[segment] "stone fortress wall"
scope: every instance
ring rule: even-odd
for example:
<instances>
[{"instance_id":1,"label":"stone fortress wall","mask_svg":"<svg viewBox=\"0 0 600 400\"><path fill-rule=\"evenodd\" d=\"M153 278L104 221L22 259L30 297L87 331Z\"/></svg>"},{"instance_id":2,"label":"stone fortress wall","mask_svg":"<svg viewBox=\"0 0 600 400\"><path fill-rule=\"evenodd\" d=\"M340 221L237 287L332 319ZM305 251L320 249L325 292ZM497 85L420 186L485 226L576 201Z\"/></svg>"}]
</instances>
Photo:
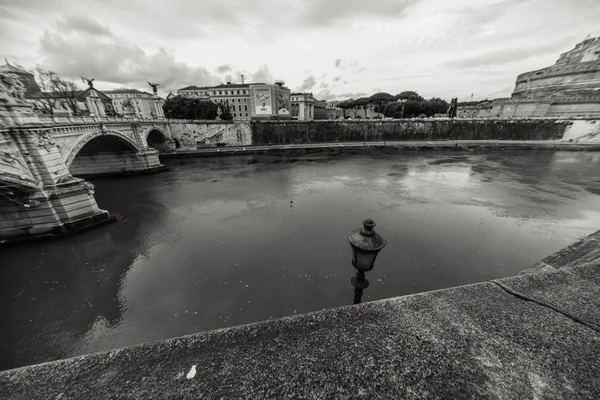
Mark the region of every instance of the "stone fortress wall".
<instances>
[{"instance_id":1,"label":"stone fortress wall","mask_svg":"<svg viewBox=\"0 0 600 400\"><path fill-rule=\"evenodd\" d=\"M539 117L562 118L600 118L600 38L591 38L577 44L574 49L562 54L553 66L519 74L511 98L493 100L469 106L460 106L456 113L459 118L516 118Z\"/></svg>"}]
</instances>

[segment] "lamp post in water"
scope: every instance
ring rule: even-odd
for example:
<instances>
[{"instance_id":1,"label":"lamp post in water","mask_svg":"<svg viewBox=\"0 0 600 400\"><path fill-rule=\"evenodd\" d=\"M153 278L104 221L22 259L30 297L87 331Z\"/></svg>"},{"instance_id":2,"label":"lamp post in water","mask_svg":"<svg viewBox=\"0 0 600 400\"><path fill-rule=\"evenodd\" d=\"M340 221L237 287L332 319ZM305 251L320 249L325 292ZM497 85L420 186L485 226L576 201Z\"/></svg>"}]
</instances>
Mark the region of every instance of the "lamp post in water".
<instances>
[{"instance_id":1,"label":"lamp post in water","mask_svg":"<svg viewBox=\"0 0 600 400\"><path fill-rule=\"evenodd\" d=\"M365 272L370 271L374 266L375 259L380 250L384 248L387 244L386 240L373 230L374 226L376 225L374 221L370 219L363 220L363 228L354 230L349 240L352 250L352 264L358 271L356 275L350 280L355 288L354 304L360 304L363 290L368 287L369 283L365 276Z\"/></svg>"}]
</instances>

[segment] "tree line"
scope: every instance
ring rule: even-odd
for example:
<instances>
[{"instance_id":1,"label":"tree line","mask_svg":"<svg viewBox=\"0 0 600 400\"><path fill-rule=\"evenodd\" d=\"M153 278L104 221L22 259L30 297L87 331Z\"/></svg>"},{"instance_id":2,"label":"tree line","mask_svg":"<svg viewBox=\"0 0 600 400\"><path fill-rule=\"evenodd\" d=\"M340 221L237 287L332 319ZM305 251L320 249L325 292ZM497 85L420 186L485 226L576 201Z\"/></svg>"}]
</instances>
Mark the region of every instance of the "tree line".
<instances>
[{"instance_id":1,"label":"tree line","mask_svg":"<svg viewBox=\"0 0 600 400\"><path fill-rule=\"evenodd\" d=\"M344 118L352 117L357 118L360 111L364 111L364 115L367 115L368 109L381 114L388 118L409 118L426 116L430 117L436 114L447 113L449 108L449 103L442 99L436 97L427 100L414 91L405 91L396 95L392 95L384 92L380 92L368 97L346 100L341 102L336 105L344 111Z\"/></svg>"},{"instance_id":2,"label":"tree line","mask_svg":"<svg viewBox=\"0 0 600 400\"><path fill-rule=\"evenodd\" d=\"M222 102L216 103L209 100L203 100L195 98L190 98L179 95L166 99L163 108L163 112L166 118L173 119L186 119L209 120L215 120L218 115L221 120L232 120L233 116L231 112L229 103Z\"/></svg>"}]
</instances>

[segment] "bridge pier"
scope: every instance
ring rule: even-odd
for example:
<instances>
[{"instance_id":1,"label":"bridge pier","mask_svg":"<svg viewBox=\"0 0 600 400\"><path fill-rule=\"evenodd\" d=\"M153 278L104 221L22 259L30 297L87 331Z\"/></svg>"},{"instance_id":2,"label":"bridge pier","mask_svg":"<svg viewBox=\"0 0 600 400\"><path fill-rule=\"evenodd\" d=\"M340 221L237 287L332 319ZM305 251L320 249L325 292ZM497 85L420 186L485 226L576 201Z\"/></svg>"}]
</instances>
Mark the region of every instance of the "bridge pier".
<instances>
[{"instance_id":1,"label":"bridge pier","mask_svg":"<svg viewBox=\"0 0 600 400\"><path fill-rule=\"evenodd\" d=\"M11 128L8 133L21 155L20 160L18 155L12 154L19 162L21 169L27 169L30 175L37 180L36 185L0 185L0 241L4 241L27 237L66 234L93 225L114 220L107 211L99 209L95 200L93 184L72 176L64 163L56 145L43 127L30 127L28 128Z\"/></svg>"}]
</instances>

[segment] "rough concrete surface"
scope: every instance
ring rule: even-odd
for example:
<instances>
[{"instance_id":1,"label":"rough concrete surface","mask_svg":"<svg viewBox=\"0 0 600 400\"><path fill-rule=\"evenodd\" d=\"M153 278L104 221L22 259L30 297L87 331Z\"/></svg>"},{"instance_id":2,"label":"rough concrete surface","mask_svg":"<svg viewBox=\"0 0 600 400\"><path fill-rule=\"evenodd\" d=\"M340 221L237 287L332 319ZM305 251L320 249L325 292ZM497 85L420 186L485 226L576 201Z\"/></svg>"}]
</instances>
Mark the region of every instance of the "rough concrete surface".
<instances>
[{"instance_id":1,"label":"rough concrete surface","mask_svg":"<svg viewBox=\"0 0 600 400\"><path fill-rule=\"evenodd\" d=\"M544 305L575 319L600 333L600 258L598 260L578 266L551 271L547 270L534 274L524 274L504 279L494 281L509 292L521 297Z\"/></svg>"},{"instance_id":2,"label":"rough concrete surface","mask_svg":"<svg viewBox=\"0 0 600 400\"><path fill-rule=\"evenodd\" d=\"M0 397L20 399L129 398L322 398L400 399L423 398L502 398L506 399L577 398L600 399L600 333L568 316L571 306L561 312L511 294L492 281L471 285L351 306L215 331L7 371L0 373ZM502 281L505 286L513 287L523 293L532 293L543 288L545 300L568 301L579 305L591 299L576 290L565 291L565 276L556 271L543 278L533 279L523 274L520 280ZM597 284L599 270L596 266L569 274L569 285L587 289Z\"/></svg>"}]
</instances>

